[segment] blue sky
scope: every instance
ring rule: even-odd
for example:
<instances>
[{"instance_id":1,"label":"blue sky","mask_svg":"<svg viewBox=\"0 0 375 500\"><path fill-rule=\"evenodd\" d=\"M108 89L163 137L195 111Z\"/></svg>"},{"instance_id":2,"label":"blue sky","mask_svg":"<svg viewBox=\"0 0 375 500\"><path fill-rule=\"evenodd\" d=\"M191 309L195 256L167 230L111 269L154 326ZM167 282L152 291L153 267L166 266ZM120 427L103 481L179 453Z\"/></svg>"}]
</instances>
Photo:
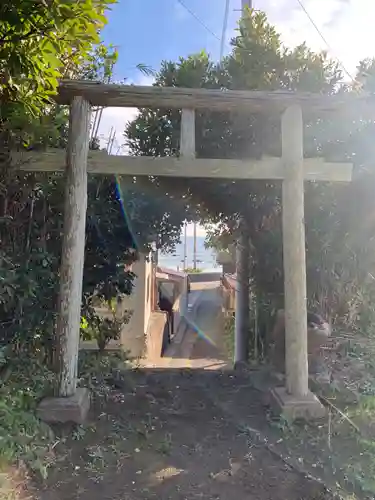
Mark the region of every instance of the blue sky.
<instances>
[{"instance_id":1,"label":"blue sky","mask_svg":"<svg viewBox=\"0 0 375 500\"><path fill-rule=\"evenodd\" d=\"M179 56L186 56L204 49L212 55L213 59L218 59L220 50L220 42L216 37L221 37L225 7L225 0L182 0L186 5L209 29L204 28L177 0L119 0L108 15L108 23L102 35L105 42L114 44L118 49L119 59L115 71L115 80L128 79L128 83L143 85L152 85L152 78L143 76L136 67L140 62L158 71L162 59L177 60ZM375 57L375 0L253 0L253 8L265 10L269 20L281 35L281 39L289 48L305 41L314 51L327 50L330 56L342 62L350 74L354 74L358 61L367 57ZM104 147L112 127L117 131L112 154L125 154L123 133L126 123L137 115L137 109L108 108L104 111L99 132ZM241 0L230 0L229 17L225 51L229 51L229 40L233 35L240 13ZM302 8L301 2L323 35L328 44L323 40Z\"/></svg>"},{"instance_id":2,"label":"blue sky","mask_svg":"<svg viewBox=\"0 0 375 500\"><path fill-rule=\"evenodd\" d=\"M119 0L108 15L108 23L103 32L104 41L119 47L119 61L115 72L116 79L130 78L135 81L141 77L134 67L139 63L143 63L157 70L162 59L176 60L180 55L187 55L205 49L216 59L219 55L221 35L225 8L225 0L182 0L185 4L210 30L205 29L177 0ZM375 2L371 0L301 0L303 4L328 41L331 55L338 58L352 71L360 58L373 55L374 38ZM305 40L315 50L327 48L303 10L298 0L253 0L254 8L264 10L272 23L280 32L285 43L292 46ZM230 0L226 50L229 51L229 41L234 32L240 12L241 0Z\"/></svg>"},{"instance_id":3,"label":"blue sky","mask_svg":"<svg viewBox=\"0 0 375 500\"><path fill-rule=\"evenodd\" d=\"M205 49L215 58L219 58L220 46L220 41L206 29L176 0L121 0L108 15L108 24L103 33L104 42L115 44L119 51L119 59L115 75L116 79L128 78L135 79L139 78L139 73L135 68L138 63L143 63L155 69L159 68L162 59L170 59L175 60L181 55L185 55ZM187 7L197 15L217 37L221 37L225 6L225 0L184 0ZM228 34L232 34L239 14L234 10L240 8L241 0L232 0L231 4L228 27Z\"/></svg>"},{"instance_id":4,"label":"blue sky","mask_svg":"<svg viewBox=\"0 0 375 500\"><path fill-rule=\"evenodd\" d=\"M210 30L205 29L177 0L119 0L108 15L108 23L103 32L104 41L115 45L119 52L119 60L115 70L115 80L127 78L129 83L148 85L152 84L152 79L143 76L136 68L136 64L143 63L158 71L162 59L177 60L179 56L185 56L204 49L211 54L214 59L218 59L220 50L220 42L210 31L221 38L225 4L225 0L182 0L186 5ZM304 41L314 50L328 49L329 55L343 62L346 68L353 74L359 59L375 56L375 0L302 0L304 6L329 43L329 48L319 35L299 3L301 0L253 0L254 9L264 9L270 22L274 25L281 35L282 40L287 46L292 47ZM99 132L104 145L112 126L116 129L115 152L122 152L124 124L136 116L136 109L109 108L104 111ZM241 0L230 0L229 18L225 49L229 51L229 40L233 35L240 12Z\"/></svg>"}]
</instances>

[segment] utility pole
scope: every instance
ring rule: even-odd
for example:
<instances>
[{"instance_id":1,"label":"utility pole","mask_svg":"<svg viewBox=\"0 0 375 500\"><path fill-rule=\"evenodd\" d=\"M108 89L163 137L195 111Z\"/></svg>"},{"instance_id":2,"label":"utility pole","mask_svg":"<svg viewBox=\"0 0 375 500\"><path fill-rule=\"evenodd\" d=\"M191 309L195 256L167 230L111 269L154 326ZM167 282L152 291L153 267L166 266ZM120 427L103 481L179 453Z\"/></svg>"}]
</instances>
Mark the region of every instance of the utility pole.
<instances>
[{"instance_id":1,"label":"utility pole","mask_svg":"<svg viewBox=\"0 0 375 500\"><path fill-rule=\"evenodd\" d=\"M197 231L196 222L194 222L193 227L193 267L195 271L197 268Z\"/></svg>"},{"instance_id":2,"label":"utility pole","mask_svg":"<svg viewBox=\"0 0 375 500\"><path fill-rule=\"evenodd\" d=\"M183 262L184 268L183 270L185 271L187 267L187 223L185 220L184 227L184 257Z\"/></svg>"},{"instance_id":3,"label":"utility pole","mask_svg":"<svg viewBox=\"0 0 375 500\"><path fill-rule=\"evenodd\" d=\"M249 298L250 292L249 288L250 274L250 270L249 261L250 257L249 244L249 233L245 217L241 215L238 228L238 236L236 254L236 283L235 302L236 306L235 317L235 343L234 362L235 366L248 360L250 320L249 314L250 304ZM247 6L252 8L252 0L242 0L242 14Z\"/></svg>"},{"instance_id":4,"label":"utility pole","mask_svg":"<svg viewBox=\"0 0 375 500\"><path fill-rule=\"evenodd\" d=\"M159 248L160 240L160 236L159 233L156 237L155 248L155 255L154 253L155 265L158 266L159 264Z\"/></svg>"},{"instance_id":5,"label":"utility pole","mask_svg":"<svg viewBox=\"0 0 375 500\"><path fill-rule=\"evenodd\" d=\"M241 0L242 11L242 13L245 9L247 5L251 10L252 6L252 0Z\"/></svg>"},{"instance_id":6,"label":"utility pole","mask_svg":"<svg viewBox=\"0 0 375 500\"><path fill-rule=\"evenodd\" d=\"M220 61L221 63L223 58L224 52L224 48L226 35L228 22L229 12L229 8L230 0L226 0L224 17L223 24L221 40L220 51Z\"/></svg>"}]
</instances>

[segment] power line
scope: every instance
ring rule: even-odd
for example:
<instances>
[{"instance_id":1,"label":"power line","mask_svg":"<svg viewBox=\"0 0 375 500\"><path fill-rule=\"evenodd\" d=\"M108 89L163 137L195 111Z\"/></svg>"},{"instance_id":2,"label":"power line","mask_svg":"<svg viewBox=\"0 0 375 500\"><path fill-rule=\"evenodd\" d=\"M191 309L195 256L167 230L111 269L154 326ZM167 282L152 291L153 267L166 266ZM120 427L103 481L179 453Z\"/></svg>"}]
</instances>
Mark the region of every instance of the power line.
<instances>
[{"instance_id":1,"label":"power line","mask_svg":"<svg viewBox=\"0 0 375 500\"><path fill-rule=\"evenodd\" d=\"M298 3L319 35L322 40L330 51L333 52L331 47L324 35L304 5L302 1L303 0L297 0ZM341 60L338 59L338 61L344 71L351 80L354 81L354 79Z\"/></svg>"},{"instance_id":2,"label":"power line","mask_svg":"<svg viewBox=\"0 0 375 500\"><path fill-rule=\"evenodd\" d=\"M226 0L225 7L223 24L221 40L220 51L220 60L224 59L223 58L224 52L224 48L226 35L228 23L229 11L230 0Z\"/></svg>"},{"instance_id":3,"label":"power line","mask_svg":"<svg viewBox=\"0 0 375 500\"><path fill-rule=\"evenodd\" d=\"M185 4L183 0L177 0L180 5L193 17L194 17L199 24L207 30L205 31L207 31L219 41L221 42L221 41L220 37L207 26L191 9Z\"/></svg>"}]
</instances>

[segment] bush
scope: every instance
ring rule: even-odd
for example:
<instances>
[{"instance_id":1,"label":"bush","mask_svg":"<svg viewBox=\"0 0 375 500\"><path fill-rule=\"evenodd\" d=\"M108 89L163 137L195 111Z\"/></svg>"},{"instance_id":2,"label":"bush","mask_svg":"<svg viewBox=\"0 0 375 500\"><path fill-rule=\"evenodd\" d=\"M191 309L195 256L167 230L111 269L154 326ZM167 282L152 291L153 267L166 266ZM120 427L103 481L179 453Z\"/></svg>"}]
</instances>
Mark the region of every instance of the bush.
<instances>
[{"instance_id":1,"label":"bush","mask_svg":"<svg viewBox=\"0 0 375 500\"><path fill-rule=\"evenodd\" d=\"M17 357L3 357L2 378L0 389L0 455L7 463L22 462L45 478L47 474L47 469L51 461L51 448L54 438L53 431L36 417L35 410L41 398L52 393L54 374L37 357L18 353Z\"/></svg>"},{"instance_id":2,"label":"bush","mask_svg":"<svg viewBox=\"0 0 375 500\"><path fill-rule=\"evenodd\" d=\"M100 352L104 352L106 347L111 340L118 340L120 337L122 328L129 320L131 316L127 311L119 318L117 314L118 299L114 298L112 300L88 304L84 307L85 315L81 319L81 336L83 340L96 340ZM111 317L104 317L98 313L97 308L101 308L102 306Z\"/></svg>"},{"instance_id":3,"label":"bush","mask_svg":"<svg viewBox=\"0 0 375 500\"><path fill-rule=\"evenodd\" d=\"M105 348L111 340L116 340L120 339L121 329L124 323L125 322L115 319L102 318L97 315L93 315L89 321L84 316L81 321L81 336L83 340L94 340L96 341L100 352L104 352Z\"/></svg>"},{"instance_id":4,"label":"bush","mask_svg":"<svg viewBox=\"0 0 375 500\"><path fill-rule=\"evenodd\" d=\"M198 274L202 273L202 269L196 268L186 268L184 271L189 274Z\"/></svg>"},{"instance_id":5,"label":"bush","mask_svg":"<svg viewBox=\"0 0 375 500\"><path fill-rule=\"evenodd\" d=\"M2 352L0 371L1 378L0 393L0 456L5 464L22 463L45 479L48 473L48 469L54 462L53 445L58 439L50 427L36 417L35 411L39 402L42 398L53 394L53 386L55 375L37 355L25 352L16 356L11 353L7 355ZM95 353L81 353L79 359L79 383L84 385L95 391L102 389L108 378L124 359L124 355L112 354L98 357Z\"/></svg>"}]
</instances>

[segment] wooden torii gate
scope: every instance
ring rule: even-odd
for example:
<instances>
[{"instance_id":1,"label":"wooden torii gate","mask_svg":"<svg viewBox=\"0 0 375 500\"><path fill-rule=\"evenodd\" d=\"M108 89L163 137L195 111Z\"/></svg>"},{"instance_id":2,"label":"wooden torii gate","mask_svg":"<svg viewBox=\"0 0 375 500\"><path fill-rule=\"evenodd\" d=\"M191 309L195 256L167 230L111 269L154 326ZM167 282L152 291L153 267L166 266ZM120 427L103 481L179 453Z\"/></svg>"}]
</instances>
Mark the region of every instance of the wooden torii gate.
<instances>
[{"instance_id":1,"label":"wooden torii gate","mask_svg":"<svg viewBox=\"0 0 375 500\"><path fill-rule=\"evenodd\" d=\"M52 151L31 159L22 165L23 170L49 172L66 171L65 207L60 290L56 331L61 347L62 365L60 375L59 400L46 402L46 407L55 405L60 412L62 404L81 405L76 419L81 418L88 407L81 402L86 398L77 395L77 366L84 255L88 173L106 174L234 179L282 179L284 273L285 279L286 343L286 387L273 393L280 407L294 416L302 414L316 415L323 411L319 402L309 391L306 310L306 281L304 203L304 180L347 182L351 180L352 166L346 163L327 163L320 159L303 159L303 112L324 112L356 106L366 109L372 98L366 95L355 97L349 95L327 96L286 92L236 91L128 86L82 81L61 81L56 102L70 106L70 128L67 154L61 151ZM109 156L105 153L89 151L90 106L171 108L182 109L180 157L162 157L164 158ZM195 109L260 113L278 113L282 115L282 158L270 157L257 160L196 159L195 154ZM71 413L65 419L74 419Z\"/></svg>"}]
</instances>

